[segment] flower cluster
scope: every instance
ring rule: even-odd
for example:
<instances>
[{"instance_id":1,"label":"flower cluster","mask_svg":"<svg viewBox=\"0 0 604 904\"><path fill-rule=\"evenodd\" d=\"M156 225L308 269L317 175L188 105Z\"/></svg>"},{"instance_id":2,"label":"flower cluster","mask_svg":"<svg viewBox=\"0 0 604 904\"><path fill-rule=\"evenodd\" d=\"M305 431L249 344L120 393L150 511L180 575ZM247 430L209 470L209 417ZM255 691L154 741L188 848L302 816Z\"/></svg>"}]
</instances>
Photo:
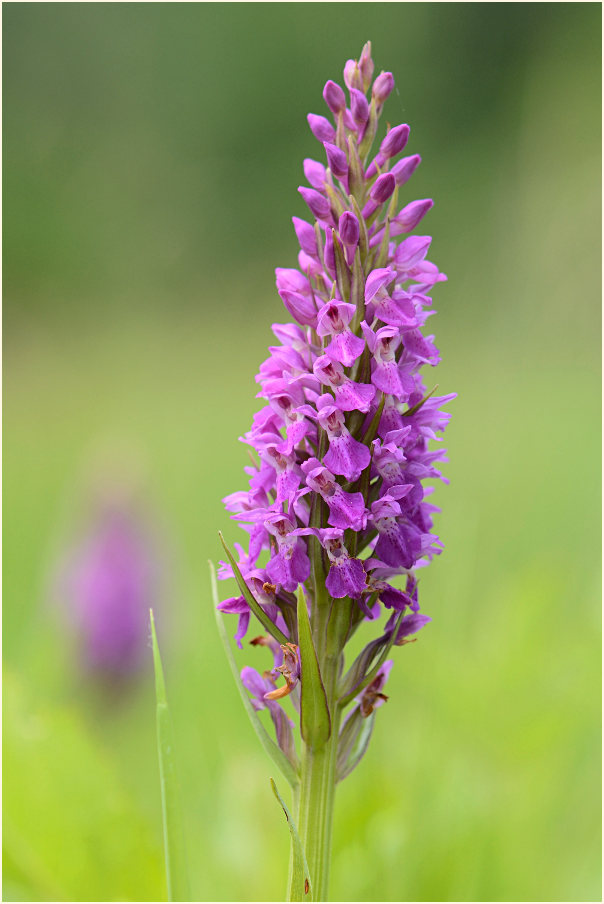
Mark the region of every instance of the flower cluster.
<instances>
[{"instance_id":1,"label":"flower cluster","mask_svg":"<svg viewBox=\"0 0 604 904\"><path fill-rule=\"evenodd\" d=\"M302 584L311 613L321 592L337 605L352 601L348 636L363 619L377 620L382 606L391 614L373 654L393 643L401 645L431 619L419 613L415 570L441 551L440 539L433 533L431 491L424 481L442 476L438 468L445 455L443 448L430 449L449 419L440 407L455 396L437 396L420 372L440 362L434 338L423 330L433 312L431 290L446 277L427 259L431 238L410 234L434 203L428 199L411 201L399 209L399 195L422 159L417 154L398 158L407 145L410 129L405 123L388 129L374 156L370 157L383 106L394 85L393 74L384 71L374 79L370 45L366 44L359 60L348 60L344 69L345 89L328 80L322 95L333 118L309 114L309 127L320 144L323 161L304 160L304 173L309 185L298 188L313 221L292 217L299 245L298 268L276 269L276 288L294 322L272 325L277 341L256 377L264 404L243 439L258 456L247 469L249 489L228 495L224 504L249 535L247 550L237 545L239 574L268 619L289 640L287 645L272 643L276 667L262 676L247 667L241 677L259 707L268 706L280 737L290 747L289 728L277 699L296 687L296 591ZM355 709L365 718L386 699L381 691L391 664L388 660L358 698ZM238 615L237 641L240 647L252 613L245 594L220 602L220 610ZM354 677L359 688L376 656L365 656ZM222 563L219 578L234 577L232 565ZM279 672L287 678L282 693L274 693ZM406 575L405 590L394 587L391 579Z\"/></svg>"}]
</instances>

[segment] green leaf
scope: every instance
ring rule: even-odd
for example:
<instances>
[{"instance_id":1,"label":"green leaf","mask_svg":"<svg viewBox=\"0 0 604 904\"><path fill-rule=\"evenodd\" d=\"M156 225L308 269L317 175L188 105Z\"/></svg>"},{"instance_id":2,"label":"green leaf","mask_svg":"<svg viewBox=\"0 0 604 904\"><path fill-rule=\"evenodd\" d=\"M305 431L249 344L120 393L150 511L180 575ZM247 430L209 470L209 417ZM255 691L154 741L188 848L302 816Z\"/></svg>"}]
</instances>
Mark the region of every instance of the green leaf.
<instances>
[{"instance_id":1,"label":"green leaf","mask_svg":"<svg viewBox=\"0 0 604 904\"><path fill-rule=\"evenodd\" d=\"M350 717L344 725L339 739L336 782L341 781L354 770L364 755L368 747L374 726L375 716L375 710L367 718L363 718L359 707Z\"/></svg>"},{"instance_id":2,"label":"green leaf","mask_svg":"<svg viewBox=\"0 0 604 904\"><path fill-rule=\"evenodd\" d=\"M436 384L431 391L424 396L421 400L412 407L402 413L402 417L407 417L411 416L417 412L434 393L438 389L438 384Z\"/></svg>"},{"instance_id":3,"label":"green leaf","mask_svg":"<svg viewBox=\"0 0 604 904\"><path fill-rule=\"evenodd\" d=\"M338 700L339 707L344 707L366 687L367 687L376 676L379 669L385 660L396 638L404 613L404 611L401 611L395 624L391 632L390 637L379 658L371 670L359 684Z\"/></svg>"},{"instance_id":4,"label":"green leaf","mask_svg":"<svg viewBox=\"0 0 604 904\"><path fill-rule=\"evenodd\" d=\"M299 784L298 774L294 766L281 749L270 736L253 707L247 694L241 682L235 659L233 655L225 628L222 613L216 608L218 604L218 596L215 569L212 562L209 562L213 601L215 614L219 635L224 647L227 659L235 680L236 685L248 716L257 735L265 751L273 761L293 789Z\"/></svg>"},{"instance_id":5,"label":"green leaf","mask_svg":"<svg viewBox=\"0 0 604 904\"><path fill-rule=\"evenodd\" d=\"M297 605L298 623L298 635L301 665L301 734L306 743L313 748L317 748L325 744L331 734L331 721L325 689L322 681L316 652L313 642L305 595L301 585L298 589Z\"/></svg>"},{"instance_id":6,"label":"green leaf","mask_svg":"<svg viewBox=\"0 0 604 904\"><path fill-rule=\"evenodd\" d=\"M153 658L155 675L156 697L157 738L163 819L165 866L169 901L190 901L190 895L188 885L184 837L180 809L178 787L174 760L172 730L166 695L164 676L156 633L153 611L150 610Z\"/></svg>"},{"instance_id":7,"label":"green leaf","mask_svg":"<svg viewBox=\"0 0 604 904\"><path fill-rule=\"evenodd\" d=\"M286 644L290 641L271 620L261 607L247 586L235 560L227 545L221 532L219 530L219 536L233 570L237 583L251 610L267 631L281 644Z\"/></svg>"},{"instance_id":8,"label":"green leaf","mask_svg":"<svg viewBox=\"0 0 604 904\"><path fill-rule=\"evenodd\" d=\"M284 812L290 832L292 841L292 864L291 879L288 900L297 902L312 901L312 887L310 875L303 847L295 825L287 808L279 793L274 781L271 777L270 781L273 791Z\"/></svg>"}]
</instances>

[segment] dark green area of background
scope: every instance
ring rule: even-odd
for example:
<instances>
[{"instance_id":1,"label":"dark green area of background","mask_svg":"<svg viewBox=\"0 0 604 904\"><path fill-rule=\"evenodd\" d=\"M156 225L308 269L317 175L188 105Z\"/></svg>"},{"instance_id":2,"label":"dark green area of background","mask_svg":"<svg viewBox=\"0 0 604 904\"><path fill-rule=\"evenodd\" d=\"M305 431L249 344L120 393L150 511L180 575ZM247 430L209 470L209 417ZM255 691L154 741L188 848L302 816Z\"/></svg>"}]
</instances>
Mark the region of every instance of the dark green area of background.
<instances>
[{"instance_id":1,"label":"dark green area of background","mask_svg":"<svg viewBox=\"0 0 604 904\"><path fill-rule=\"evenodd\" d=\"M200 900L264 900L282 897L289 839L267 782L271 771L245 719L215 634L205 560L220 558L216 530L236 538L219 499L242 486L245 451L238 441L256 408L254 375L272 340L270 322L286 318L272 281L274 266L294 266L297 247L290 217L307 215L298 193L304 157L322 155L305 122L306 112L324 113L321 87L371 38L377 67L392 70L398 83L384 118L412 125L408 149L423 156L403 201L432 196L436 205L419 229L434 236L431 257L450 278L434 291L440 390L459 392L448 437L450 486L436 490L445 555L422 576L422 607L434 620L415 645L400 649L369 754L339 792L332 887L333 900L600 900L599 584L601 7L590 3L3 4L4 152L4 597L5 719L4 802L5 900L153 900L162 895L159 802L150 673L122 699L109 702L79 680L57 621L49 610L49 581L91 460L106 442L131 442L145 461L149 498L165 533L172 570L163 641L181 774L193 895ZM259 651L247 649L240 660L264 668Z\"/></svg>"}]
</instances>

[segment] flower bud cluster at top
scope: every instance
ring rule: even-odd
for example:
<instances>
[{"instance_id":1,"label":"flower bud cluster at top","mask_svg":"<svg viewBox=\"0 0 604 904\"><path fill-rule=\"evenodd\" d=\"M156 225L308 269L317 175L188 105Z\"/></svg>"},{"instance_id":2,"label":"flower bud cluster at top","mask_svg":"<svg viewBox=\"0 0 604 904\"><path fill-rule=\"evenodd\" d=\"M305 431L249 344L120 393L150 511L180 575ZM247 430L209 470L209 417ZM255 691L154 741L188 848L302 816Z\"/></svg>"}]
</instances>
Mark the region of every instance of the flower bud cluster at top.
<instances>
[{"instance_id":1,"label":"flower bud cluster at top","mask_svg":"<svg viewBox=\"0 0 604 904\"><path fill-rule=\"evenodd\" d=\"M348 60L343 73L349 99L341 86L329 80L322 94L332 117L310 114L307 119L325 160L304 160L304 173L309 185L298 188L313 219L292 218L300 249L297 269L276 269L277 290L294 322L272 325L277 341L256 378L265 403L243 440L257 453L259 461L248 467L249 489L226 496L224 504L250 535L247 552L238 545L239 570L254 598L290 642L287 648L272 643L276 667L262 676L247 668L241 676L259 706L270 708L279 736L286 732L275 690L280 667L288 682L284 694L296 686L295 667L284 669L296 648L296 590L302 583L312 612L320 587L334 600L354 600L353 623L378 617L381 605L392 612L385 633L396 625L398 645L431 619L418 613L417 582L412 570L441 551L440 541L432 531L432 506L424 480L442 477L437 465L445 459L444 449L429 450L429 440L438 440L449 418L440 407L455 396L434 396L434 386L424 382L420 370L440 362L432 336L423 334L426 321L433 312L431 290L447 277L426 259L431 238L410 234L434 203L427 198L399 205L399 195L421 160L418 154L398 158L407 145L410 130L406 123L387 129L376 153L372 152L384 103L395 86L392 74L383 72L374 80L370 46L366 44L359 60ZM244 595L225 600L218 608L240 616L236 638L239 645L248 628L250 609ZM393 587L390 578L406 574L406 590ZM231 565L221 564L220 578L233 577ZM364 716L374 708L367 700L357 702ZM374 704L386 698L374 689ZM390 669L386 662L380 681Z\"/></svg>"}]
</instances>

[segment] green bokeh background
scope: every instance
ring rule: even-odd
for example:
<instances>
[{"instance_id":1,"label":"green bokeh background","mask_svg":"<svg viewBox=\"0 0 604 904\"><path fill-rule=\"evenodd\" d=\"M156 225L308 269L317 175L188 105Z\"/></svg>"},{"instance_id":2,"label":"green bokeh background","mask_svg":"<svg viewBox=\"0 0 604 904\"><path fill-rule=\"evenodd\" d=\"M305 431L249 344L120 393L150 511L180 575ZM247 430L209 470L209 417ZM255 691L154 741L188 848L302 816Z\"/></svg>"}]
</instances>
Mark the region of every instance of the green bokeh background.
<instances>
[{"instance_id":1,"label":"green bokeh background","mask_svg":"<svg viewBox=\"0 0 604 904\"><path fill-rule=\"evenodd\" d=\"M237 538L219 500L242 486L246 451L237 441L257 407L253 377L271 342L270 323L285 316L273 283L274 266L294 266L297 245L289 217L306 213L297 191L304 157L318 155L304 115L322 111L321 87L371 38L377 67L394 71L398 89L386 105L387 120L412 124L409 152L423 155L405 200L433 196L435 205L421 229L435 236L431 256L450 277L435 291L440 390L458 392L448 436L450 486L438 488L438 530L447 550L422 576L422 604L434 621L415 644L400 649L369 754L338 792L331 894L335 901L600 901L600 217L601 5L593 3L192 4L4 3L4 900L155 900L164 896L151 668L136 687L109 701L79 678L49 599L50 576L91 460L107 442L132 444L144 462L149 503L164 534L170 563L163 646L180 773L193 895L197 900L279 900L286 882L288 834L267 782L272 771L245 717L215 633L206 562L221 557L215 531ZM262 651L248 648L240 660L259 665Z\"/></svg>"}]
</instances>

